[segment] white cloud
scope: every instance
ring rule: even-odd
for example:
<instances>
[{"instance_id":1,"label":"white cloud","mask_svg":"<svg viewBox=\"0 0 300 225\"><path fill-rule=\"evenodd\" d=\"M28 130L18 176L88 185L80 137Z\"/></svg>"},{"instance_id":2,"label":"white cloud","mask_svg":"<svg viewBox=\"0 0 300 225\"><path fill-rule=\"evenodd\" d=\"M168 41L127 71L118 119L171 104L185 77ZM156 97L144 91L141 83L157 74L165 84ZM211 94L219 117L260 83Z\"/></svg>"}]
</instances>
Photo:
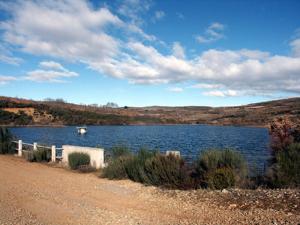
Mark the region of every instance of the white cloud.
<instances>
[{"instance_id":1,"label":"white cloud","mask_svg":"<svg viewBox=\"0 0 300 225\"><path fill-rule=\"evenodd\" d=\"M17 78L12 76L4 76L0 75L0 85L3 85L9 83L9 82L17 80Z\"/></svg>"},{"instance_id":2,"label":"white cloud","mask_svg":"<svg viewBox=\"0 0 300 225\"><path fill-rule=\"evenodd\" d=\"M222 24L217 22L214 22L208 27L203 35L200 35L196 36L196 40L200 43L210 43L224 38L225 37L223 33L223 32L225 28L226 27Z\"/></svg>"},{"instance_id":3,"label":"white cloud","mask_svg":"<svg viewBox=\"0 0 300 225\"><path fill-rule=\"evenodd\" d=\"M218 84L214 84L200 83L201 84L196 84L191 86L191 88L207 89L213 89L222 87L222 85Z\"/></svg>"},{"instance_id":4,"label":"white cloud","mask_svg":"<svg viewBox=\"0 0 300 225\"><path fill-rule=\"evenodd\" d=\"M63 71L67 71L61 64L53 61L44 61L39 63L40 67L48 69L59 70Z\"/></svg>"},{"instance_id":5,"label":"white cloud","mask_svg":"<svg viewBox=\"0 0 300 225\"><path fill-rule=\"evenodd\" d=\"M126 78L132 83L145 84L168 83L173 83L187 81L193 81L197 83L211 84L201 87L205 88L222 87L222 88L243 91L251 91L257 93L285 91L300 93L300 58L274 55L256 50L249 50L245 49L234 51L229 50L221 51L212 49L204 52L199 56L190 60L179 58L174 55L163 55L151 46L147 46L139 42L129 42L127 48L131 51L131 55L121 58L93 64L92 68L119 78ZM234 95L229 93L228 95Z\"/></svg>"},{"instance_id":6,"label":"white cloud","mask_svg":"<svg viewBox=\"0 0 300 225\"><path fill-rule=\"evenodd\" d=\"M67 78L74 77L78 76L78 73L70 71L62 66L61 64L53 61L44 61L39 64L41 68L45 68L43 69L38 69L27 73L27 76L25 76L25 79L37 82L63 82L65 81L61 78Z\"/></svg>"},{"instance_id":7,"label":"white cloud","mask_svg":"<svg viewBox=\"0 0 300 225\"><path fill-rule=\"evenodd\" d=\"M24 60L20 59L22 58L14 57L11 52L6 45L5 47L4 44L0 43L0 61L8 64L15 65L20 65L20 63Z\"/></svg>"},{"instance_id":8,"label":"white cloud","mask_svg":"<svg viewBox=\"0 0 300 225\"><path fill-rule=\"evenodd\" d=\"M171 87L167 89L167 90L171 92L175 92L178 93L183 92L184 89L179 87Z\"/></svg>"},{"instance_id":9,"label":"white cloud","mask_svg":"<svg viewBox=\"0 0 300 225\"><path fill-rule=\"evenodd\" d=\"M20 47L23 51L37 55L44 55L69 59L70 60L84 60L95 59L100 60L105 58L114 56L118 51L119 41L113 37L105 33L105 27L108 25L115 26L121 26L122 22L118 17L114 15L106 8L101 8L97 10L91 9L85 1L61 0L63 1L19 1L11 7L10 12L13 18L3 23L3 26L5 30L3 39L8 43ZM35 15L33 19L32 15Z\"/></svg>"},{"instance_id":10,"label":"white cloud","mask_svg":"<svg viewBox=\"0 0 300 225\"><path fill-rule=\"evenodd\" d=\"M125 25L128 30L134 33L137 33L138 34L143 38L148 41L156 41L157 39L154 35L150 35L146 33L139 27L134 24L127 24Z\"/></svg>"},{"instance_id":11,"label":"white cloud","mask_svg":"<svg viewBox=\"0 0 300 225\"><path fill-rule=\"evenodd\" d=\"M203 94L206 96L221 97L231 97L236 96L238 95L237 91L233 90L219 91L221 90L213 90L215 91L204 92Z\"/></svg>"},{"instance_id":12,"label":"white cloud","mask_svg":"<svg viewBox=\"0 0 300 225\"><path fill-rule=\"evenodd\" d=\"M18 65L22 62L22 58L21 60L20 58L6 55L5 55L0 53L0 61L1 61L8 64L14 65Z\"/></svg>"},{"instance_id":13,"label":"white cloud","mask_svg":"<svg viewBox=\"0 0 300 225\"><path fill-rule=\"evenodd\" d=\"M298 39L296 39L291 42L290 45L292 49L292 51L294 55L294 56L299 57L300 57L300 38Z\"/></svg>"},{"instance_id":14,"label":"white cloud","mask_svg":"<svg viewBox=\"0 0 300 225\"><path fill-rule=\"evenodd\" d=\"M141 15L142 15L148 11L151 7L152 5L152 1L150 0L124 0L119 6L119 7L117 10L117 12L121 15L130 19L132 23L138 26L141 26L144 22Z\"/></svg>"},{"instance_id":15,"label":"white cloud","mask_svg":"<svg viewBox=\"0 0 300 225\"><path fill-rule=\"evenodd\" d=\"M185 58L185 51L184 49L179 42L174 42L173 45L173 55L176 57L181 58Z\"/></svg>"},{"instance_id":16,"label":"white cloud","mask_svg":"<svg viewBox=\"0 0 300 225\"><path fill-rule=\"evenodd\" d=\"M159 11L155 11L154 16L152 19L152 23L153 21L154 23L164 18L165 16L165 12L160 10Z\"/></svg>"}]
</instances>

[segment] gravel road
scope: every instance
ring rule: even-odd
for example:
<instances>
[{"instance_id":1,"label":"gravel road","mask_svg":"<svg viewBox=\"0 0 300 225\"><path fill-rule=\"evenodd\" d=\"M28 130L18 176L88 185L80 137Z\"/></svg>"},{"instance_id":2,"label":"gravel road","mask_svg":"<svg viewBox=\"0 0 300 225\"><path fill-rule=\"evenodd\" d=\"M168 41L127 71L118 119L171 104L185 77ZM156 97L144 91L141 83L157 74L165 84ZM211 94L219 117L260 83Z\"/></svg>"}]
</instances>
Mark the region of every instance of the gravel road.
<instances>
[{"instance_id":1,"label":"gravel road","mask_svg":"<svg viewBox=\"0 0 300 225\"><path fill-rule=\"evenodd\" d=\"M17 157L0 155L0 224L6 225L13 224L105 224L202 224L300 224L300 197L299 190L257 190L253 191L247 190L211 191L204 190L188 191L163 190L159 188L145 186L127 180L121 181L112 181L98 178L95 174L82 174L46 164L30 163Z\"/></svg>"}]
</instances>

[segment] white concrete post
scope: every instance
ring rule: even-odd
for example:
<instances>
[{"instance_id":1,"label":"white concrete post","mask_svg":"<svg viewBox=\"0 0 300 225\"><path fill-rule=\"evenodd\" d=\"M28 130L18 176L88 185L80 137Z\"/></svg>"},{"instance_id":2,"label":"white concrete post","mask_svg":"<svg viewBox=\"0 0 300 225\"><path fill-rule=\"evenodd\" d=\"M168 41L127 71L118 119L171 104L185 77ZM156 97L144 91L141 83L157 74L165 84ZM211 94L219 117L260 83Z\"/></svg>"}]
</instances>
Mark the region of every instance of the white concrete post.
<instances>
[{"instance_id":1,"label":"white concrete post","mask_svg":"<svg viewBox=\"0 0 300 225\"><path fill-rule=\"evenodd\" d=\"M19 140L18 143L18 156L21 157L22 155L22 140Z\"/></svg>"},{"instance_id":2,"label":"white concrete post","mask_svg":"<svg viewBox=\"0 0 300 225\"><path fill-rule=\"evenodd\" d=\"M56 162L56 147L57 146L53 145L51 147L51 160L52 162Z\"/></svg>"},{"instance_id":3,"label":"white concrete post","mask_svg":"<svg viewBox=\"0 0 300 225\"><path fill-rule=\"evenodd\" d=\"M35 141L33 144L33 150L37 150L37 143Z\"/></svg>"}]
</instances>

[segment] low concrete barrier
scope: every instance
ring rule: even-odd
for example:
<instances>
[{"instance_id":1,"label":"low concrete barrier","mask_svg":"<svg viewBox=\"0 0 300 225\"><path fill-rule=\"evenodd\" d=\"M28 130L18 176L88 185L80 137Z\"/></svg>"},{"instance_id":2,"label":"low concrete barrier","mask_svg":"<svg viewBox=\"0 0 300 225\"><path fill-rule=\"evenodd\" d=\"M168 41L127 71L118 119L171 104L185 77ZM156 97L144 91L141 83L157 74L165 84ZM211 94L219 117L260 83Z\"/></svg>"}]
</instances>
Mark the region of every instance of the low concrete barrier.
<instances>
[{"instance_id":1,"label":"low concrete barrier","mask_svg":"<svg viewBox=\"0 0 300 225\"><path fill-rule=\"evenodd\" d=\"M76 152L87 153L90 157L90 165L95 168L98 169L104 167L104 149L87 147L74 146L70 145L63 145L62 148L63 148L62 157L62 162L66 164L68 164L68 155L71 153Z\"/></svg>"},{"instance_id":2,"label":"low concrete barrier","mask_svg":"<svg viewBox=\"0 0 300 225\"><path fill-rule=\"evenodd\" d=\"M170 150L166 151L166 154L167 156L172 154L173 155L179 157L180 157L180 151L173 150Z\"/></svg>"}]
</instances>

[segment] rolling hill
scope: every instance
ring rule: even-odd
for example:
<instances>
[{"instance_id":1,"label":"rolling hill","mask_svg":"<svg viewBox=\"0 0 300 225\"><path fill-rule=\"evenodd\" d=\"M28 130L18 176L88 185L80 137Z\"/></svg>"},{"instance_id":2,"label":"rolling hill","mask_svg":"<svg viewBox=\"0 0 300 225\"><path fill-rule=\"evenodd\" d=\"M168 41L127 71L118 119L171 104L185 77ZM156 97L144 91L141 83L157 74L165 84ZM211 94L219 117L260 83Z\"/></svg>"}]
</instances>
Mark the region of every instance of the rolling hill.
<instances>
[{"instance_id":1,"label":"rolling hill","mask_svg":"<svg viewBox=\"0 0 300 225\"><path fill-rule=\"evenodd\" d=\"M226 125L265 126L267 126L274 118L285 116L289 118L294 124L299 124L300 120L300 98L292 98L232 107L213 107L197 106L175 107L154 106L150 107L127 107L119 108L99 107L92 105L81 105L69 103L62 101L37 101L7 97L0 97L0 125L14 126L25 125L38 126L42 125L49 126L74 125L80 124L93 125L131 125L154 124L203 124Z\"/></svg>"}]
</instances>

